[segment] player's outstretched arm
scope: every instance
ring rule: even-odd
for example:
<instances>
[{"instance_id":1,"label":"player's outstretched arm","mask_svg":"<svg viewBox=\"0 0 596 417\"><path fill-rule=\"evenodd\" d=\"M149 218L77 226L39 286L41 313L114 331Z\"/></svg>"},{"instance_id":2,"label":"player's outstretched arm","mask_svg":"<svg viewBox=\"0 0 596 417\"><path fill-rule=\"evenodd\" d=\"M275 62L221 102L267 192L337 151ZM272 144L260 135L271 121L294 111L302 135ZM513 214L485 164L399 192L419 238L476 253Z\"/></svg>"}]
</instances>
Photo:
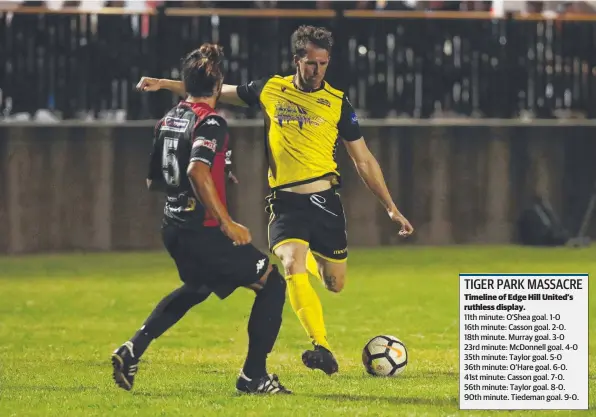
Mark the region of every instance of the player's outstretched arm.
<instances>
[{"instance_id":1,"label":"player's outstretched arm","mask_svg":"<svg viewBox=\"0 0 596 417\"><path fill-rule=\"evenodd\" d=\"M136 86L137 90L145 92L152 92L157 91L163 89L169 90L176 94L180 96L185 96L186 94L184 85L182 81L173 80L165 79L161 79L149 77L142 77Z\"/></svg>"},{"instance_id":2,"label":"player's outstretched arm","mask_svg":"<svg viewBox=\"0 0 596 417\"><path fill-rule=\"evenodd\" d=\"M171 91L180 96L186 96L184 84L182 81L166 79L160 79L148 77L142 77L137 86L138 91L144 91L148 92L157 91L163 89ZM219 101L227 104L246 107L247 105L239 96L237 92L238 86L233 85L223 84Z\"/></svg>"},{"instance_id":3,"label":"player's outstretched arm","mask_svg":"<svg viewBox=\"0 0 596 417\"><path fill-rule=\"evenodd\" d=\"M370 151L364 139L361 138L354 141L344 141L347 150L355 165L357 172L371 192L378 198L385 208L389 216L392 220L401 224L401 229L399 233L402 236L407 236L413 233L414 229L407 219L401 213L398 209L391 196L388 189L381 169L378 162L374 156Z\"/></svg>"}]
</instances>

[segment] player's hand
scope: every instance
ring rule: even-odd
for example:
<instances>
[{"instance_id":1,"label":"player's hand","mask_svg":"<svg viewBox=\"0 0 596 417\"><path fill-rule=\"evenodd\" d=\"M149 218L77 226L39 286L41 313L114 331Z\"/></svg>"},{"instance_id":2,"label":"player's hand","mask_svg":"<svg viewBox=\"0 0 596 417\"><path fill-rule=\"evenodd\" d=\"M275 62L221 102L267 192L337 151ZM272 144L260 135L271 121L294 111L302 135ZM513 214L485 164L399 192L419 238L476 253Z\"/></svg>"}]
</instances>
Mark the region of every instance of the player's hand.
<instances>
[{"instance_id":1,"label":"player's hand","mask_svg":"<svg viewBox=\"0 0 596 417\"><path fill-rule=\"evenodd\" d=\"M143 91L150 92L157 91L161 89L160 80L156 78L148 77L142 77L136 87L138 91Z\"/></svg>"},{"instance_id":2,"label":"player's hand","mask_svg":"<svg viewBox=\"0 0 596 417\"><path fill-rule=\"evenodd\" d=\"M227 236L233 241L234 245L244 245L248 244L252 241L252 237L249 229L242 225L232 221L222 223L221 228L222 232Z\"/></svg>"},{"instance_id":3,"label":"player's hand","mask_svg":"<svg viewBox=\"0 0 596 417\"><path fill-rule=\"evenodd\" d=\"M393 221L400 224L401 226L399 233L400 236L405 237L410 236L414 232L414 228L410 223L399 211L395 206L394 206L387 210L390 219Z\"/></svg>"}]
</instances>

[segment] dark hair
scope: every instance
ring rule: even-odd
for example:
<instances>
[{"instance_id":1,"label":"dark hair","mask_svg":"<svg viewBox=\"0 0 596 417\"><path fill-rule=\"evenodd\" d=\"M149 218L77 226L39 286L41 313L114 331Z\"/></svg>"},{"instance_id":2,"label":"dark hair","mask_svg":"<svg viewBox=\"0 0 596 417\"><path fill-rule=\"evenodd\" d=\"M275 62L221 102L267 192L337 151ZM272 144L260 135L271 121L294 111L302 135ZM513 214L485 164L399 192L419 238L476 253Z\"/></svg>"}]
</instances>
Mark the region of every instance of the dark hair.
<instances>
[{"instance_id":1,"label":"dark hair","mask_svg":"<svg viewBox=\"0 0 596 417\"><path fill-rule=\"evenodd\" d=\"M306 54L306 47L308 43L312 43L318 47L327 50L330 54L333 44L333 38L331 32L323 27L317 27L302 25L292 35L292 53L301 57Z\"/></svg>"},{"instance_id":2,"label":"dark hair","mask_svg":"<svg viewBox=\"0 0 596 417\"><path fill-rule=\"evenodd\" d=\"M206 43L199 48L189 53L182 61L182 77L186 91L190 95L194 97L210 97L214 95L214 91L216 87L223 79L222 63L224 57L223 48L218 45Z\"/></svg>"}]
</instances>

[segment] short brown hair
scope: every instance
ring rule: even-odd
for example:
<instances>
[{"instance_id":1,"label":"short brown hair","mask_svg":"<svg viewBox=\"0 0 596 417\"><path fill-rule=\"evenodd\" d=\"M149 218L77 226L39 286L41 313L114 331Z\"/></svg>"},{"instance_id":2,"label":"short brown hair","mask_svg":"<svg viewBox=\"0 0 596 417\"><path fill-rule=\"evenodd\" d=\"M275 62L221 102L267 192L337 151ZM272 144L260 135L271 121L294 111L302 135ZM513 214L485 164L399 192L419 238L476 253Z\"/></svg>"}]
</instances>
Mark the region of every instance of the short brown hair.
<instances>
[{"instance_id":1,"label":"short brown hair","mask_svg":"<svg viewBox=\"0 0 596 417\"><path fill-rule=\"evenodd\" d=\"M209 97L213 95L216 87L223 79L223 73L222 64L224 56L223 52L223 48L218 45L206 43L199 48L189 53L182 61L182 77L185 87L187 93L194 97Z\"/></svg>"},{"instance_id":2,"label":"short brown hair","mask_svg":"<svg viewBox=\"0 0 596 417\"><path fill-rule=\"evenodd\" d=\"M292 53L301 57L306 54L306 47L308 43L312 43L318 47L327 50L330 54L333 44L333 37L330 31L323 27L318 27L303 25L298 28L292 35Z\"/></svg>"}]
</instances>

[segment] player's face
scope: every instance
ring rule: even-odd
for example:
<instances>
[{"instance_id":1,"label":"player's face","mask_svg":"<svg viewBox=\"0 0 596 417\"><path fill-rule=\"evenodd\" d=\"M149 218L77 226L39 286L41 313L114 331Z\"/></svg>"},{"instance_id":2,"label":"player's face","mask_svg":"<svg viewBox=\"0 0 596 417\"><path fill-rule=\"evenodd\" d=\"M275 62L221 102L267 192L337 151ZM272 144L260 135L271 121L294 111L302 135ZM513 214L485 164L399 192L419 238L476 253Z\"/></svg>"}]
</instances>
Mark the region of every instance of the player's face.
<instances>
[{"instance_id":1,"label":"player's face","mask_svg":"<svg viewBox=\"0 0 596 417\"><path fill-rule=\"evenodd\" d=\"M323 80L330 60L329 52L312 44L308 44L306 48L306 54L302 57L295 57L295 61L298 69L298 73L304 86L313 89L318 88Z\"/></svg>"}]
</instances>

